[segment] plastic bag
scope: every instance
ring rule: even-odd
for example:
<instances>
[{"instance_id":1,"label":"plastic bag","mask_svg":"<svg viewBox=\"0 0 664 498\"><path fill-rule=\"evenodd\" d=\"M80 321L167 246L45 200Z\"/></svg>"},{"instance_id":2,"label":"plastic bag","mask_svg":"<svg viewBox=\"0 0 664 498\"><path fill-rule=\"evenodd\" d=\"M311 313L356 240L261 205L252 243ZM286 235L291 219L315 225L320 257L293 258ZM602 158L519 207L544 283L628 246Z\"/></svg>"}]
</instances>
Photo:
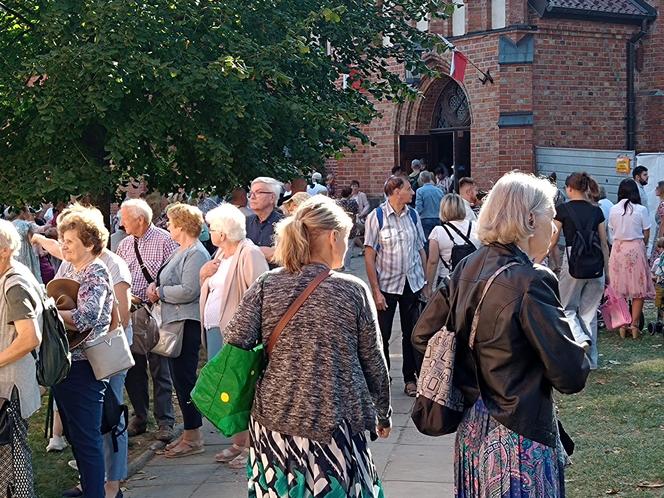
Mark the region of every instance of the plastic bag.
<instances>
[{"instance_id":1,"label":"plastic bag","mask_svg":"<svg viewBox=\"0 0 664 498\"><path fill-rule=\"evenodd\" d=\"M631 323L631 316L628 305L625 299L617 293L611 286L607 286L604 294L607 300L599 307L606 326L607 330L615 330Z\"/></svg>"}]
</instances>

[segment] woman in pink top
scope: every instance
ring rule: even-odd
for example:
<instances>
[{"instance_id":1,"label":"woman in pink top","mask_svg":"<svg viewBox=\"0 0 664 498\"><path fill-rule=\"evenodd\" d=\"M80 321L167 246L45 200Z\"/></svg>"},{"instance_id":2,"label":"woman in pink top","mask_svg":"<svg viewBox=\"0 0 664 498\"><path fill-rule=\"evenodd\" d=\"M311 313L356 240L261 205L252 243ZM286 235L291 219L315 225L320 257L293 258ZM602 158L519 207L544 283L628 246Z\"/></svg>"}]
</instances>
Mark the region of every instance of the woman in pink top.
<instances>
[{"instance_id":1,"label":"woman in pink top","mask_svg":"<svg viewBox=\"0 0 664 498\"><path fill-rule=\"evenodd\" d=\"M632 321L629 327L632 337L637 338L640 333L639 323L644 301L655 297L655 291L647 261L646 252L651 226L647 210L644 206L640 205L640 195L635 181L631 179L625 179L619 184L618 203L611 208L609 216L609 226L613 234L613 246L609 261L609 273L611 284L615 291L626 299L632 300L631 312L632 316ZM620 330L621 337L625 338L627 329L623 326Z\"/></svg>"}]
</instances>

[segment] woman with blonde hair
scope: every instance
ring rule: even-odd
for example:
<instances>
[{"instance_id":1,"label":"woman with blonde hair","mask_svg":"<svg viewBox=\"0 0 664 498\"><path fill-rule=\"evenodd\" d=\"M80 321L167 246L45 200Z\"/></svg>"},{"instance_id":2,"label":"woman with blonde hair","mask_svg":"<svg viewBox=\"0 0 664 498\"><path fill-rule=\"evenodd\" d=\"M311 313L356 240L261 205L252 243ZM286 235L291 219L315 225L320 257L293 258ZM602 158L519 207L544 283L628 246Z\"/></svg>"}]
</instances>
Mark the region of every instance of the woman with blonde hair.
<instances>
[{"instance_id":1,"label":"woman with blonde hair","mask_svg":"<svg viewBox=\"0 0 664 498\"><path fill-rule=\"evenodd\" d=\"M204 222L201 211L195 206L177 203L172 205L167 209L168 227L173 240L179 244L179 248L162 266L157 275L156 281L149 285L147 291L148 299L152 302L161 302L161 312L162 324L183 322L182 350L179 356L169 359L173 382L184 421L184 431L181 437L166 446L165 458L179 458L204 452L204 443L201 431L202 418L191 401L190 393L195 385L201 340L200 310L199 306L200 290L199 272L201 268L209 259L208 252L198 239Z\"/></svg>"},{"instance_id":2,"label":"woman with blonde hair","mask_svg":"<svg viewBox=\"0 0 664 498\"><path fill-rule=\"evenodd\" d=\"M224 330L236 311L244 294L258 277L269 270L267 261L261 250L250 240L246 237L246 219L241 210L231 204L224 203L208 212L205 219L209 223L212 242L218 249L211 260L200 269L201 289L200 308L208 361L218 353L223 344ZM233 437L233 445L217 454L215 460L221 463L228 463L230 468L243 468L246 464L246 458L248 454L248 434L244 432Z\"/></svg>"},{"instance_id":3,"label":"woman with blonde hair","mask_svg":"<svg viewBox=\"0 0 664 498\"><path fill-rule=\"evenodd\" d=\"M496 183L480 211L478 237L483 246L459 263L452 275L449 288L450 314L446 325L457 334L454 383L462 392L466 409L457 430L455 450L455 497L493 496L519 496L564 497L563 471L565 454L560 444L552 394L554 388L563 393L575 393L584 388L590 365L582 347L575 342L559 298L557 279L551 271L539 264L547 254L552 233L555 189L548 181L521 173L508 173ZM423 353L426 348L427 333L419 333L414 336L414 346Z\"/></svg>"},{"instance_id":4,"label":"woman with blonde hair","mask_svg":"<svg viewBox=\"0 0 664 498\"><path fill-rule=\"evenodd\" d=\"M334 201L322 196L315 196L301 205L294 215L283 220L277 225L276 260L282 267L263 274L245 294L236 314L225 330L225 342L248 350L260 343L267 344L274 329L288 310L294 313L283 329L269 357L267 368L257 385L250 423L251 449L248 463L249 497L276 496L304 497L343 496L359 498L383 496L380 480L369 451L366 430L387 438L391 425L391 413L389 379L375 307L367 286L355 277L330 270L342 265L352 221ZM319 310L333 310L322 321Z\"/></svg>"},{"instance_id":5,"label":"woman with blonde hair","mask_svg":"<svg viewBox=\"0 0 664 498\"><path fill-rule=\"evenodd\" d=\"M3 497L6 490L13 489L16 498L35 498L31 450L28 441L28 418L39 409L41 400L36 378L36 367L30 352L39 346L41 337L41 315L42 311L40 286L30 269L15 259L21 244L20 234L10 221L0 220L0 288L3 294L0 298L0 409L6 410L8 425L7 441L0 445L0 461L3 467L0 473L0 493Z\"/></svg>"}]
</instances>

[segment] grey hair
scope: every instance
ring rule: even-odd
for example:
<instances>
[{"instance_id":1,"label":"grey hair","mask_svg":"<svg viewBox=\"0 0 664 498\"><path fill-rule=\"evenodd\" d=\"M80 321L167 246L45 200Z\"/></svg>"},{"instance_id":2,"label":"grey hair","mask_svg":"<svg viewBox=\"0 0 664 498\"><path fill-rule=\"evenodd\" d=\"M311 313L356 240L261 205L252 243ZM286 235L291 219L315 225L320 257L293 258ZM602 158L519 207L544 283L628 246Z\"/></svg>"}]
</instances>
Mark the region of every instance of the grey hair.
<instances>
[{"instance_id":1,"label":"grey hair","mask_svg":"<svg viewBox=\"0 0 664 498\"><path fill-rule=\"evenodd\" d=\"M228 239L235 242L243 240L246 236L246 219L243 213L236 207L228 203L223 203L206 214L205 219L209 225L211 230L218 231L226 235Z\"/></svg>"},{"instance_id":2,"label":"grey hair","mask_svg":"<svg viewBox=\"0 0 664 498\"><path fill-rule=\"evenodd\" d=\"M312 182L320 183L322 180L322 174L318 172L314 172L312 175Z\"/></svg>"},{"instance_id":3,"label":"grey hair","mask_svg":"<svg viewBox=\"0 0 664 498\"><path fill-rule=\"evenodd\" d=\"M430 183L434 181L434 175L432 172L428 171L423 171L419 174L418 181L419 185L423 185L427 183Z\"/></svg>"},{"instance_id":4,"label":"grey hair","mask_svg":"<svg viewBox=\"0 0 664 498\"><path fill-rule=\"evenodd\" d=\"M0 249L10 248L12 257L20 250L21 240L19 234L14 224L9 221L0 219Z\"/></svg>"},{"instance_id":5,"label":"grey hair","mask_svg":"<svg viewBox=\"0 0 664 498\"><path fill-rule=\"evenodd\" d=\"M411 166L412 168L417 167L421 168L421 162L419 159L415 159L411 161Z\"/></svg>"},{"instance_id":6,"label":"grey hair","mask_svg":"<svg viewBox=\"0 0 664 498\"><path fill-rule=\"evenodd\" d=\"M530 216L547 215L552 218L555 212L554 199L558 189L547 180L520 172L510 172L498 180L488 195L482 206L478 220L478 237L482 243L486 245L497 242L504 244L513 243L531 236L534 232L534 228L529 221Z\"/></svg>"},{"instance_id":7,"label":"grey hair","mask_svg":"<svg viewBox=\"0 0 664 498\"><path fill-rule=\"evenodd\" d=\"M121 208L127 209L134 213L138 217L143 217L148 224L152 223L153 216L153 212L151 208L145 200L141 199L128 199L121 204Z\"/></svg>"},{"instance_id":8,"label":"grey hair","mask_svg":"<svg viewBox=\"0 0 664 498\"><path fill-rule=\"evenodd\" d=\"M282 184L277 180L273 178L269 177L256 177L251 183L251 187L256 183L261 183L265 184L270 191L275 195L274 205L276 206L278 202L282 189Z\"/></svg>"}]
</instances>

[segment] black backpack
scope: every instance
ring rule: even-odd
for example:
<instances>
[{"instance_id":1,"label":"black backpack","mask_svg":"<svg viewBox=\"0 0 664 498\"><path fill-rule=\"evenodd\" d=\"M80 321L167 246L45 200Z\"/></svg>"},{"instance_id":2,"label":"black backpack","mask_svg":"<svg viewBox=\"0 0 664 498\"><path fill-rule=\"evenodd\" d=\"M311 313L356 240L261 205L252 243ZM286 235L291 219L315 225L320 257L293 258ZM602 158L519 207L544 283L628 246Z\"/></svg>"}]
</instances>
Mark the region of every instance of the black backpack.
<instances>
[{"instance_id":1,"label":"black backpack","mask_svg":"<svg viewBox=\"0 0 664 498\"><path fill-rule=\"evenodd\" d=\"M602 277L604 270L604 256L598 231L593 228L594 219L589 220L589 226L580 226L572 209L565 205L565 208L576 229L571 245L566 248L568 263L569 274L573 277L579 279L590 279Z\"/></svg>"},{"instance_id":2,"label":"black backpack","mask_svg":"<svg viewBox=\"0 0 664 498\"><path fill-rule=\"evenodd\" d=\"M118 437L122 435L127 429L128 425L128 407L124 404L120 404L111 387L107 384L103 402L102 422L100 430L102 434L110 433L114 452L118 453ZM124 419L124 428L120 431L119 426L123 417Z\"/></svg>"},{"instance_id":3,"label":"black backpack","mask_svg":"<svg viewBox=\"0 0 664 498\"><path fill-rule=\"evenodd\" d=\"M51 387L63 381L67 376L71 367L71 358L65 325L57 310L54 300L46 296L42 289L36 289L32 296L39 299L43 307L42 320L42 341L37 351L31 351L36 361L36 375L39 386ZM28 288L34 287L17 273L6 276L5 287L10 278L15 277L23 282ZM3 287L3 294L6 299L6 289Z\"/></svg>"},{"instance_id":4,"label":"black backpack","mask_svg":"<svg viewBox=\"0 0 664 498\"><path fill-rule=\"evenodd\" d=\"M450 263L445 262L441 256L440 258L444 266L449 270L450 274L458 264L465 258L477 250L476 246L472 242L469 237L472 229L472 222L469 223L468 231L465 235L450 223L443 222L442 227L446 232L453 244L451 255ZM457 244L453 236L448 229L448 226L450 228L464 240L464 244Z\"/></svg>"}]
</instances>

